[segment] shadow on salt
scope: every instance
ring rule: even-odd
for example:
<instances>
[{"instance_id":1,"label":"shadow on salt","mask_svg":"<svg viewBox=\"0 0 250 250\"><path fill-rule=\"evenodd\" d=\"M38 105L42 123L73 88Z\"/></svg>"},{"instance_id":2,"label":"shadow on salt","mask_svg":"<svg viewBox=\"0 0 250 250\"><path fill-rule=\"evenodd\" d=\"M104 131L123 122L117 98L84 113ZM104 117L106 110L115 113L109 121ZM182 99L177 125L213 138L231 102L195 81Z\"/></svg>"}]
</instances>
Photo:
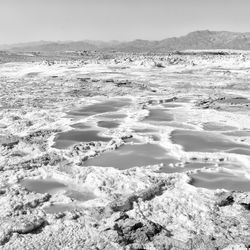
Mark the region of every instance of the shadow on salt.
<instances>
[{"instance_id":1,"label":"shadow on salt","mask_svg":"<svg viewBox=\"0 0 250 250\"><path fill-rule=\"evenodd\" d=\"M120 169L126 169L137 166L139 167L142 166L158 164L162 163L167 166L170 163L174 163L178 161L176 159L168 155L166 150L162 147L158 145L154 144L134 144L130 145L126 144L114 151L105 152L99 156L90 159L85 162L84 166L95 166L108 167L112 167Z\"/></svg>"},{"instance_id":2,"label":"shadow on salt","mask_svg":"<svg viewBox=\"0 0 250 250\"><path fill-rule=\"evenodd\" d=\"M236 143L224 136L208 132L199 131L183 130L174 130L171 135L171 139L173 143L181 145L185 151L192 152L216 152L221 151L238 154L245 154L249 155L250 146L244 144Z\"/></svg>"}]
</instances>

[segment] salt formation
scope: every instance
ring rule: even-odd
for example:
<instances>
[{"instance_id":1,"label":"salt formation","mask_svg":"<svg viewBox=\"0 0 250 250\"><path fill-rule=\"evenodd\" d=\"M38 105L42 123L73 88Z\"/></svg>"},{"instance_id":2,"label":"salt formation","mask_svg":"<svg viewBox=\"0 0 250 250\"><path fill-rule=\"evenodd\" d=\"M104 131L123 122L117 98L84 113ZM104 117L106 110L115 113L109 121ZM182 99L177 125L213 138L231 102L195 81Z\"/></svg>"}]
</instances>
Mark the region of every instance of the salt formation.
<instances>
[{"instance_id":1,"label":"salt formation","mask_svg":"<svg viewBox=\"0 0 250 250\"><path fill-rule=\"evenodd\" d=\"M113 59L90 59L86 61L40 62L13 62L0 64L0 171L0 249L6 249L191 249L247 249L250 245L249 213L250 205L249 180L250 153L250 86L250 54L242 56L236 53L200 55L192 54L151 56L137 55L118 55ZM216 190L216 185L208 185L219 177L220 188ZM46 192L37 189L36 184L46 185Z\"/></svg>"}]
</instances>

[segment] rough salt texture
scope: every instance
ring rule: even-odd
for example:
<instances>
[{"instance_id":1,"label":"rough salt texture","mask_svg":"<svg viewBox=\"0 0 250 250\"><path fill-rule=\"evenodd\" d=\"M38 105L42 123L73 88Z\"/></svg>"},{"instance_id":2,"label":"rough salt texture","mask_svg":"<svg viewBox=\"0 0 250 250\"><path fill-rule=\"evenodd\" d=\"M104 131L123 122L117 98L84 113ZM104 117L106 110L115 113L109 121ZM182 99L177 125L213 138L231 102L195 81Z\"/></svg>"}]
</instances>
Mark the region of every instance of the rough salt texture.
<instances>
[{"instance_id":1,"label":"rough salt texture","mask_svg":"<svg viewBox=\"0 0 250 250\"><path fill-rule=\"evenodd\" d=\"M170 135L174 128L182 127L201 131L203 123L218 122L235 127L242 131L250 130L249 103L250 57L248 53L243 56L236 53L231 55L166 55L156 56L134 55L120 55L113 59L105 59L99 55L84 61L8 63L0 65L0 234L0 249L115 249L146 249L150 250L167 249L210 249L247 249L250 245L250 193L237 191L211 190L196 187L192 185L192 173L198 171L211 171L221 169L220 162L237 163L240 167L233 170L235 174L249 176L249 156L222 152L208 153L186 152L179 146L170 142ZM110 142L78 142L66 149L61 150L53 147L57 132L72 130L71 124L80 123L96 127L97 117L70 117L68 112L95 103L112 99L114 97L125 97L130 99L131 103L116 112L125 116L118 128L101 131L105 135L111 137ZM210 168L189 170L178 173L164 173L162 164L120 170L112 167L84 166L87 160L120 148L125 144L132 141L157 144L166 148L171 156L176 158L179 163L172 163L169 167L184 168L186 162L195 162L199 160L214 165ZM49 193L36 193L24 188L19 181L27 178L52 178L65 185L71 192L76 191L80 193L87 191L92 193L91 198L85 201L79 200L77 196L60 191ZM149 114L149 110L170 103L176 103L182 107L173 107L174 125L159 122L146 125L142 121ZM158 141L151 135L136 133L132 129L136 126L141 129L157 130ZM235 141L249 145L250 139L248 135L241 137L232 137ZM49 208L59 209L53 213L49 213ZM172 107L166 106L169 113Z\"/></svg>"}]
</instances>

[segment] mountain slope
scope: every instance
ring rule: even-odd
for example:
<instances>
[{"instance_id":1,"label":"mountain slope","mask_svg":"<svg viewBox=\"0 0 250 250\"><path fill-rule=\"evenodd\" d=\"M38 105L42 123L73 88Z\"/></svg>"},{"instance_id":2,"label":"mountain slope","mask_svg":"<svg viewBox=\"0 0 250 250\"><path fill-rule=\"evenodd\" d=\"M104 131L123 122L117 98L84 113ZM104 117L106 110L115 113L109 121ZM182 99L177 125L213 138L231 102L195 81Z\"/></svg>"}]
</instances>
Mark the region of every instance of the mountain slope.
<instances>
[{"instance_id":1,"label":"mountain slope","mask_svg":"<svg viewBox=\"0 0 250 250\"><path fill-rule=\"evenodd\" d=\"M34 45L30 46L18 47L11 48L11 50L18 51L38 51L42 52L59 51L70 51L89 50L95 50L99 48L96 45L81 41L77 42L56 42L52 42L44 44Z\"/></svg>"},{"instance_id":2,"label":"mountain slope","mask_svg":"<svg viewBox=\"0 0 250 250\"><path fill-rule=\"evenodd\" d=\"M166 39L161 41L157 49L175 50L196 49L250 49L250 33L239 33L227 32L223 31L221 32L204 30L206 31L198 31L190 33L188 35L177 38L172 38Z\"/></svg>"},{"instance_id":3,"label":"mountain slope","mask_svg":"<svg viewBox=\"0 0 250 250\"><path fill-rule=\"evenodd\" d=\"M129 42L122 42L114 41L108 42L96 41L86 40L88 41L70 42L46 42L30 45L32 44L25 44L14 47L9 46L8 48L17 51L65 51L88 50L100 50L104 51L111 50L129 52L163 52L177 50L183 50L192 49L196 50L209 49L227 49L250 50L250 33L241 33L222 31L214 31L204 30L202 31L197 31L189 33L185 36L169 38L160 41L136 40Z\"/></svg>"}]
</instances>

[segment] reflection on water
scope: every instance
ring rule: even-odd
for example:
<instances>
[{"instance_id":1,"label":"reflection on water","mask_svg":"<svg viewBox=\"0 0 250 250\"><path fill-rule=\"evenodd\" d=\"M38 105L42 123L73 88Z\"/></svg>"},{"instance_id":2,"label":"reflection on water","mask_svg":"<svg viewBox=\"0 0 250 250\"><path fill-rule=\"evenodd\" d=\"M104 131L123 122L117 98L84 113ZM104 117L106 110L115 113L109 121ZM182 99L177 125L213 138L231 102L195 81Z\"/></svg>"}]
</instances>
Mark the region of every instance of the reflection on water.
<instances>
[{"instance_id":1,"label":"reflection on water","mask_svg":"<svg viewBox=\"0 0 250 250\"><path fill-rule=\"evenodd\" d=\"M92 128L84 123L74 123L76 124L72 124L71 127L77 129L84 129L82 130L87 129Z\"/></svg>"},{"instance_id":2,"label":"reflection on water","mask_svg":"<svg viewBox=\"0 0 250 250\"><path fill-rule=\"evenodd\" d=\"M159 145L153 144L136 144L132 145L123 145L118 149L114 151L106 152L98 156L93 158L86 161L85 166L95 166L110 167L114 167L120 169L125 169L130 168L136 166L143 166L163 163L167 165L173 162L177 162L177 160L167 155L167 151Z\"/></svg>"},{"instance_id":3,"label":"reflection on water","mask_svg":"<svg viewBox=\"0 0 250 250\"><path fill-rule=\"evenodd\" d=\"M104 113L110 112L114 112L119 110L124 107L129 105L130 103L130 99L122 98L116 98L118 99L108 100L110 101L101 102L87 106L75 111L72 111L68 113L69 115L78 116L89 116Z\"/></svg>"},{"instance_id":4,"label":"reflection on water","mask_svg":"<svg viewBox=\"0 0 250 250\"><path fill-rule=\"evenodd\" d=\"M55 140L55 144L52 146L59 149L64 149L78 142L84 142L99 141L103 141L105 142L110 140L112 138L108 137L104 137L99 135L100 131L96 130L69 130L71 131L61 132L63 133L58 133Z\"/></svg>"},{"instance_id":5,"label":"reflection on water","mask_svg":"<svg viewBox=\"0 0 250 250\"><path fill-rule=\"evenodd\" d=\"M25 187L27 190L38 193L48 193L53 194L57 192L66 188L66 185L53 179L24 179L21 181L21 185Z\"/></svg>"},{"instance_id":6,"label":"reflection on water","mask_svg":"<svg viewBox=\"0 0 250 250\"><path fill-rule=\"evenodd\" d=\"M45 212L51 214L62 213L68 211L72 211L77 208L77 207L71 204L55 204L44 208Z\"/></svg>"},{"instance_id":7,"label":"reflection on water","mask_svg":"<svg viewBox=\"0 0 250 250\"><path fill-rule=\"evenodd\" d=\"M197 187L201 187L211 189L223 189L241 191L250 191L250 180L246 178L243 176L239 176L228 173L224 171L219 171L221 172L213 172L209 173L205 172L201 172L192 175L193 180L192 184Z\"/></svg>"},{"instance_id":8,"label":"reflection on water","mask_svg":"<svg viewBox=\"0 0 250 250\"><path fill-rule=\"evenodd\" d=\"M174 130L171 135L171 139L175 144L179 144L183 147L185 151L204 152L211 152L226 151L235 149L235 148L247 150L250 150L250 146L249 146L242 144L235 143L224 136L202 131L179 130ZM244 151L240 152L244 154Z\"/></svg>"},{"instance_id":9,"label":"reflection on water","mask_svg":"<svg viewBox=\"0 0 250 250\"><path fill-rule=\"evenodd\" d=\"M224 131L237 130L237 128L232 126L229 126L217 123L209 122L204 124L203 125L203 129L209 131Z\"/></svg>"},{"instance_id":10,"label":"reflection on water","mask_svg":"<svg viewBox=\"0 0 250 250\"><path fill-rule=\"evenodd\" d=\"M241 130L239 131L227 132L223 134L226 135L238 137L246 137L250 136L250 131L248 130Z\"/></svg>"},{"instance_id":11,"label":"reflection on water","mask_svg":"<svg viewBox=\"0 0 250 250\"><path fill-rule=\"evenodd\" d=\"M114 121L98 121L97 125L100 127L107 128L117 128L119 125L119 123Z\"/></svg>"},{"instance_id":12,"label":"reflection on water","mask_svg":"<svg viewBox=\"0 0 250 250\"><path fill-rule=\"evenodd\" d=\"M167 113L165 109L152 109L149 111L149 115L143 120L146 121L158 122L169 121L173 121L173 115L169 113Z\"/></svg>"},{"instance_id":13,"label":"reflection on water","mask_svg":"<svg viewBox=\"0 0 250 250\"><path fill-rule=\"evenodd\" d=\"M20 182L20 184L26 188L28 190L32 192L40 193L44 193L55 194L60 193L65 195L72 199L79 201L86 201L95 198L94 194L86 190L76 189L73 188L61 182L54 179L50 179L48 178L46 179L25 179Z\"/></svg>"}]
</instances>

